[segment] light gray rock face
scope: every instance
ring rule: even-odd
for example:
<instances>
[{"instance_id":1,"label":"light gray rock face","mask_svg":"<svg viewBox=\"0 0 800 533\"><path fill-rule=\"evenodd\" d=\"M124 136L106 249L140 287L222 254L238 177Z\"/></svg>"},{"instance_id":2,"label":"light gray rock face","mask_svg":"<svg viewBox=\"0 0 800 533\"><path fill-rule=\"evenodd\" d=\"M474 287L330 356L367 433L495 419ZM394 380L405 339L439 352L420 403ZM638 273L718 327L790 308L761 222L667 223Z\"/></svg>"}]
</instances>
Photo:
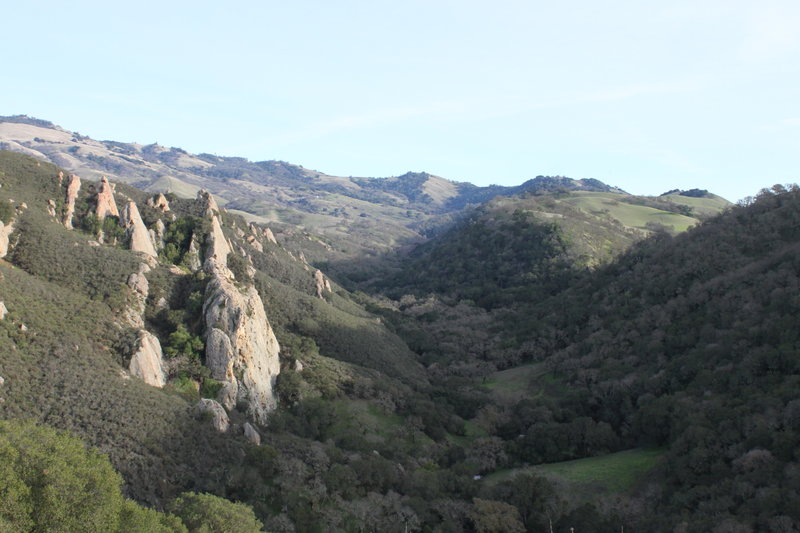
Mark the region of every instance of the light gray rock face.
<instances>
[{"instance_id":1,"label":"light gray rock face","mask_svg":"<svg viewBox=\"0 0 800 533\"><path fill-rule=\"evenodd\" d=\"M200 257L200 246L196 234L193 233L190 243L188 251L187 265L192 272L198 272L202 267L202 263Z\"/></svg>"},{"instance_id":2,"label":"light gray rock face","mask_svg":"<svg viewBox=\"0 0 800 533\"><path fill-rule=\"evenodd\" d=\"M261 445L261 439L260 435L252 425L248 422L246 422L243 427L244 435L248 441L257 446Z\"/></svg>"},{"instance_id":3,"label":"light gray rock face","mask_svg":"<svg viewBox=\"0 0 800 533\"><path fill-rule=\"evenodd\" d=\"M126 229L129 239L129 244L131 251L142 253L155 261L157 253L146 227L140 215L137 205L133 201L129 201L124 205L120 218L121 225Z\"/></svg>"},{"instance_id":4,"label":"light gray rock face","mask_svg":"<svg viewBox=\"0 0 800 533\"><path fill-rule=\"evenodd\" d=\"M0 320L4 319L8 312L8 310L5 305L3 301L0 301Z\"/></svg>"},{"instance_id":5,"label":"light gray rock face","mask_svg":"<svg viewBox=\"0 0 800 533\"><path fill-rule=\"evenodd\" d=\"M70 175L70 180L67 187L65 202L65 207L63 221L64 226L68 229L73 229L73 224L72 224L75 208L75 203L81 184L80 179L76 174Z\"/></svg>"},{"instance_id":6,"label":"light gray rock face","mask_svg":"<svg viewBox=\"0 0 800 533\"><path fill-rule=\"evenodd\" d=\"M8 254L9 248L9 238L14 229L14 218L7 225L0 221L0 258L4 257Z\"/></svg>"},{"instance_id":7,"label":"light gray rock face","mask_svg":"<svg viewBox=\"0 0 800 533\"><path fill-rule=\"evenodd\" d=\"M211 417L211 421L214 428L218 431L223 433L227 431L230 425L229 418L224 408L217 402L213 400L204 398L199 401L195 408L198 413L209 413Z\"/></svg>"},{"instance_id":8,"label":"light gray rock face","mask_svg":"<svg viewBox=\"0 0 800 533\"><path fill-rule=\"evenodd\" d=\"M331 292L331 286L329 282L322 272L317 269L314 274L316 292L316 296L321 299L324 299L324 291Z\"/></svg>"},{"instance_id":9,"label":"light gray rock face","mask_svg":"<svg viewBox=\"0 0 800 533\"><path fill-rule=\"evenodd\" d=\"M162 388L166 382L166 373L164 369L162 350L158 338L144 330L140 330L139 334L137 350L131 359L129 366L129 370L131 374L141 379L147 384L155 387Z\"/></svg>"},{"instance_id":10,"label":"light gray rock face","mask_svg":"<svg viewBox=\"0 0 800 533\"><path fill-rule=\"evenodd\" d=\"M50 199L47 202L47 210L49 215L53 217L56 217L56 205L54 200Z\"/></svg>"},{"instance_id":11,"label":"light gray rock face","mask_svg":"<svg viewBox=\"0 0 800 533\"><path fill-rule=\"evenodd\" d=\"M206 218L210 218L215 215L219 213L219 208L213 196L210 192L203 190L198 191L197 200L203 205L205 209L204 214Z\"/></svg>"},{"instance_id":12,"label":"light gray rock face","mask_svg":"<svg viewBox=\"0 0 800 533\"><path fill-rule=\"evenodd\" d=\"M264 235L266 239L270 242L277 245L277 241L273 233L270 229L271 228L265 228L264 231Z\"/></svg>"},{"instance_id":13,"label":"light gray rock face","mask_svg":"<svg viewBox=\"0 0 800 533\"><path fill-rule=\"evenodd\" d=\"M119 212L114 197L113 188L106 177L103 176L97 189L96 200L96 215L100 221L104 220L106 216L111 215L119 217Z\"/></svg>"},{"instance_id":14,"label":"light gray rock face","mask_svg":"<svg viewBox=\"0 0 800 533\"><path fill-rule=\"evenodd\" d=\"M252 285L238 285L234 283L233 275L227 267L227 257L231 250L216 216L212 216L212 228L206 250L206 257L203 268L212 277L207 286L203 312L206 328L206 364L211 371L212 377L225 383L219 397L229 409L241 402L247 405L247 414L260 423L266 422L267 416L277 405L275 383L280 370L278 342L269 323L259 294Z\"/></svg>"},{"instance_id":15,"label":"light gray rock face","mask_svg":"<svg viewBox=\"0 0 800 533\"><path fill-rule=\"evenodd\" d=\"M145 275L150 269L149 265L143 262L139 266L139 270L128 277L127 284L132 290L134 299L133 305L127 308L124 315L127 322L132 326L140 329L144 329L144 321L143 317L145 310L147 298L149 294L149 283Z\"/></svg>"},{"instance_id":16,"label":"light gray rock face","mask_svg":"<svg viewBox=\"0 0 800 533\"><path fill-rule=\"evenodd\" d=\"M148 199L146 204L163 212L169 212L170 210L169 202L163 193L160 193L155 196Z\"/></svg>"}]
</instances>

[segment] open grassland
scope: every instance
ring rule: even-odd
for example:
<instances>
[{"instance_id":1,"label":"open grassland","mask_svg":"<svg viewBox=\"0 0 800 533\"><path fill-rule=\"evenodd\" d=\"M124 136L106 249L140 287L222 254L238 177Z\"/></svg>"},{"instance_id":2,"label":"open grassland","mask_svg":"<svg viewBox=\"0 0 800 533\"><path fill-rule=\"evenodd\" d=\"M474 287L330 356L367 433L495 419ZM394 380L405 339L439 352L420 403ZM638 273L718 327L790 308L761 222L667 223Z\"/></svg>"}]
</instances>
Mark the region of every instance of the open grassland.
<instances>
[{"instance_id":1,"label":"open grassland","mask_svg":"<svg viewBox=\"0 0 800 533\"><path fill-rule=\"evenodd\" d=\"M499 471L485 477L485 482L494 484L506 481L522 473L531 473L545 476L553 481L575 486L577 490L589 488L612 493L622 492L629 489L655 467L665 452L664 448L637 448L607 455Z\"/></svg>"}]
</instances>

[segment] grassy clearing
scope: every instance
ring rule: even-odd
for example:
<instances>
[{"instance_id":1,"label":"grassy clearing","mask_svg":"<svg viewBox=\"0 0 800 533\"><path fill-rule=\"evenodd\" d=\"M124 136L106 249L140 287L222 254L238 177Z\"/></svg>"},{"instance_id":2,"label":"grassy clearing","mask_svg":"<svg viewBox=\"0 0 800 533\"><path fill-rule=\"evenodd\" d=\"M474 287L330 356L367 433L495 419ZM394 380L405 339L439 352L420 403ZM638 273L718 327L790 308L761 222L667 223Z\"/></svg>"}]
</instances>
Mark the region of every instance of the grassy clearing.
<instances>
[{"instance_id":1,"label":"grassy clearing","mask_svg":"<svg viewBox=\"0 0 800 533\"><path fill-rule=\"evenodd\" d=\"M486 482L494 484L506 481L521 473L532 473L545 476L555 481L574 486L577 490L590 488L594 491L599 490L612 493L622 492L629 489L656 465L666 450L662 448L637 448L607 455L500 471L490 474L484 478Z\"/></svg>"},{"instance_id":2,"label":"grassy clearing","mask_svg":"<svg viewBox=\"0 0 800 533\"><path fill-rule=\"evenodd\" d=\"M698 222L697 219L674 213L664 211L650 207L626 203L620 199L618 195L614 195L607 193L576 193L567 200L571 205L591 213L599 213L604 212L621 222L625 226L633 228L645 229L648 223L656 223L671 227L675 231L684 231Z\"/></svg>"}]
</instances>

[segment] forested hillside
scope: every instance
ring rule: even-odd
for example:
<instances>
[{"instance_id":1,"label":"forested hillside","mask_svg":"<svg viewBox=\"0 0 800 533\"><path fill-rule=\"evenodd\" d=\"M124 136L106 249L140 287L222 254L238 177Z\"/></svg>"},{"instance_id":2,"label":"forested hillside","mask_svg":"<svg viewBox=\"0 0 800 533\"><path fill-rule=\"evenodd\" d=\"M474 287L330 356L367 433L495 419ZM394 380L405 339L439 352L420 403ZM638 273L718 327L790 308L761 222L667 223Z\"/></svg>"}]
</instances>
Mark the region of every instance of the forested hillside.
<instances>
[{"instance_id":1,"label":"forested hillside","mask_svg":"<svg viewBox=\"0 0 800 533\"><path fill-rule=\"evenodd\" d=\"M657 198L632 197L594 181L542 178L510 197L494 197L421 246L360 262L328 252L326 241L304 227L256 224L220 206L204 191L194 199L141 191L119 182L83 182L49 164L21 154L0 151L0 419L0 479L8 480L0 509L0 531L47 531L52 501L40 498L31 487L74 483L76 496L91 488L76 482L78 470L48 482L29 473L51 463L22 451L30 440L67 450L75 465L94 464L111 499L99 505L108 531L236 531L334 531L568 531L794 531L800 524L799 441L800 190L776 187L715 217L725 204L712 194L674 191ZM378 184L382 194L403 195L432 212L451 202L451 184L420 174Z\"/></svg>"}]
</instances>

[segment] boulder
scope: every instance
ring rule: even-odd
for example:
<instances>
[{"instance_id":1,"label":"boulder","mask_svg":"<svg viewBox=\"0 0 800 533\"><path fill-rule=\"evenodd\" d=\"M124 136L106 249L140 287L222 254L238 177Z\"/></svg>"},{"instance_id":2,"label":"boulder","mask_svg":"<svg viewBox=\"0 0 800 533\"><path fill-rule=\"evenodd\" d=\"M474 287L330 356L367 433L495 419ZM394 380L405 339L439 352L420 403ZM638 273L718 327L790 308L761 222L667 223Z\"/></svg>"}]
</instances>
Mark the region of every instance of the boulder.
<instances>
[{"instance_id":1,"label":"boulder","mask_svg":"<svg viewBox=\"0 0 800 533\"><path fill-rule=\"evenodd\" d=\"M4 319L8 312L8 310L5 305L3 301L0 301L0 320Z\"/></svg>"},{"instance_id":2,"label":"boulder","mask_svg":"<svg viewBox=\"0 0 800 533\"><path fill-rule=\"evenodd\" d=\"M213 400L204 398L199 401L195 408L197 413L201 414L210 413L212 424L215 429L220 432L226 432L230 426L229 418L224 408L217 402Z\"/></svg>"},{"instance_id":3,"label":"boulder","mask_svg":"<svg viewBox=\"0 0 800 533\"><path fill-rule=\"evenodd\" d=\"M141 379L147 384L155 387L162 388L166 382L166 373L164 369L162 350L158 338L144 330L140 330L139 333L137 350L131 359L129 366L129 370L131 374Z\"/></svg>"},{"instance_id":4,"label":"boulder","mask_svg":"<svg viewBox=\"0 0 800 533\"><path fill-rule=\"evenodd\" d=\"M243 427L244 436L247 440L258 447L261 443L261 439L260 435L253 426L253 425L246 421Z\"/></svg>"}]
</instances>

